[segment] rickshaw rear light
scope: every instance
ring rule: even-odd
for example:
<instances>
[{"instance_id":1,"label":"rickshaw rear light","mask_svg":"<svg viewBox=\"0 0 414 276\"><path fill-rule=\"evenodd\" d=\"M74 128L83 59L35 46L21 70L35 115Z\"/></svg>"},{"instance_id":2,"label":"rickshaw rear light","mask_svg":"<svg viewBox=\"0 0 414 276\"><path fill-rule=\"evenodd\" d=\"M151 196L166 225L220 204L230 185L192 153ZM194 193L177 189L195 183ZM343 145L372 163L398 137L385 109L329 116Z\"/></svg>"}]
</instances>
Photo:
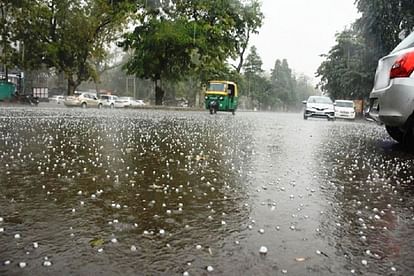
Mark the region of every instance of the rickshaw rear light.
<instances>
[{"instance_id":1,"label":"rickshaw rear light","mask_svg":"<svg viewBox=\"0 0 414 276\"><path fill-rule=\"evenodd\" d=\"M390 72L390 79L399 78L410 77L414 70L414 52L409 52L399 57L393 65Z\"/></svg>"}]
</instances>

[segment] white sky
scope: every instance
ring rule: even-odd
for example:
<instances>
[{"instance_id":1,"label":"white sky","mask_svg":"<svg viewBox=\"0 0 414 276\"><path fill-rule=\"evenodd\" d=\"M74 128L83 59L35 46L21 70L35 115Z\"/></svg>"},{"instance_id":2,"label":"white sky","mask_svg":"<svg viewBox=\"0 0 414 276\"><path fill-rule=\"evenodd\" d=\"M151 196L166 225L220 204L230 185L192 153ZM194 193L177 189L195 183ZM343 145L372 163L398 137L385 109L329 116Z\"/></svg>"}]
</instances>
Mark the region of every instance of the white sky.
<instances>
[{"instance_id":1,"label":"white sky","mask_svg":"<svg viewBox=\"0 0 414 276\"><path fill-rule=\"evenodd\" d=\"M286 58L290 67L297 73L303 73L310 77L315 77L315 72L323 60L319 55L327 53L335 43L335 34L351 24L358 16L357 10L354 4L354 0L262 0L262 11L265 16L264 23L258 35L252 37L250 45L255 45L263 62L263 69L269 73L274 66L276 59L281 59Z\"/></svg>"}]
</instances>

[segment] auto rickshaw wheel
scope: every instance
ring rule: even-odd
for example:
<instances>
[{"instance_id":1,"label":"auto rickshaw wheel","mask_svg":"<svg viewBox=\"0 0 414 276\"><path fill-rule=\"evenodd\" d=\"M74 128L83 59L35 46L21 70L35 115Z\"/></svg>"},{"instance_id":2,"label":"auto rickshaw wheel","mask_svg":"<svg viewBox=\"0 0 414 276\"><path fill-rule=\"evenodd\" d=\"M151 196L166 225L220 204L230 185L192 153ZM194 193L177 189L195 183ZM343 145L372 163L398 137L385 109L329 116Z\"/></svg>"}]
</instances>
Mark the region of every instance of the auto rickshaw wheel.
<instances>
[{"instance_id":1,"label":"auto rickshaw wheel","mask_svg":"<svg viewBox=\"0 0 414 276\"><path fill-rule=\"evenodd\" d=\"M235 110L232 110L232 115L235 115Z\"/></svg>"}]
</instances>

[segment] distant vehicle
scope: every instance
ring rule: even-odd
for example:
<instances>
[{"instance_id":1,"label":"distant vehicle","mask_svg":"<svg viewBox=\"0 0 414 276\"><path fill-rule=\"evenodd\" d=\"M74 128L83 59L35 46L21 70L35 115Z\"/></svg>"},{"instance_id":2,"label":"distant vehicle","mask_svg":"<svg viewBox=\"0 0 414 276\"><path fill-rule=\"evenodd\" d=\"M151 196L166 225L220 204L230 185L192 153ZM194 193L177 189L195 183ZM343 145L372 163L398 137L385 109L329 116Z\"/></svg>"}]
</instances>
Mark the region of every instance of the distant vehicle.
<instances>
[{"instance_id":1,"label":"distant vehicle","mask_svg":"<svg viewBox=\"0 0 414 276\"><path fill-rule=\"evenodd\" d=\"M370 108L369 113L370 117L379 122L383 123L389 135L395 140L407 147L414 147L414 73L414 31L409 36L402 41L390 54L380 59L377 66L373 89L370 95Z\"/></svg>"},{"instance_id":2,"label":"distant vehicle","mask_svg":"<svg viewBox=\"0 0 414 276\"><path fill-rule=\"evenodd\" d=\"M49 102L60 104L62 102L64 102L65 98L63 95L56 95L54 96L53 96L49 98Z\"/></svg>"},{"instance_id":3,"label":"distant vehicle","mask_svg":"<svg viewBox=\"0 0 414 276\"><path fill-rule=\"evenodd\" d=\"M306 121L309 117L325 118L329 120L334 120L335 118L334 104L330 98L325 96L310 96L307 101L303 101L302 103L305 104L305 108L304 112L303 117Z\"/></svg>"},{"instance_id":4,"label":"distant vehicle","mask_svg":"<svg viewBox=\"0 0 414 276\"><path fill-rule=\"evenodd\" d=\"M210 81L206 92L205 93L205 108L210 111L210 114L214 114L218 111L226 111L230 112L234 115L238 105L238 91L237 84L233 82L229 81Z\"/></svg>"},{"instance_id":5,"label":"distant vehicle","mask_svg":"<svg viewBox=\"0 0 414 276\"><path fill-rule=\"evenodd\" d=\"M115 107L115 103L118 98L118 96L112 95L100 95L100 99L104 108L105 107L113 108Z\"/></svg>"},{"instance_id":6,"label":"distant vehicle","mask_svg":"<svg viewBox=\"0 0 414 276\"><path fill-rule=\"evenodd\" d=\"M142 100L137 100L132 97L119 97L115 102L115 107L120 108L129 107L133 107L144 106L145 104L146 103Z\"/></svg>"},{"instance_id":7,"label":"distant vehicle","mask_svg":"<svg viewBox=\"0 0 414 276\"><path fill-rule=\"evenodd\" d=\"M64 101L65 106L72 107L76 107L76 106L84 108L91 107L93 107L102 108L103 104L102 104L101 100L99 100L96 94L96 93L85 92L75 91L74 95L66 97Z\"/></svg>"},{"instance_id":8,"label":"distant vehicle","mask_svg":"<svg viewBox=\"0 0 414 276\"><path fill-rule=\"evenodd\" d=\"M347 100L336 100L334 103L335 114L335 118L348 119L354 120L355 118L355 105L353 101Z\"/></svg>"}]
</instances>

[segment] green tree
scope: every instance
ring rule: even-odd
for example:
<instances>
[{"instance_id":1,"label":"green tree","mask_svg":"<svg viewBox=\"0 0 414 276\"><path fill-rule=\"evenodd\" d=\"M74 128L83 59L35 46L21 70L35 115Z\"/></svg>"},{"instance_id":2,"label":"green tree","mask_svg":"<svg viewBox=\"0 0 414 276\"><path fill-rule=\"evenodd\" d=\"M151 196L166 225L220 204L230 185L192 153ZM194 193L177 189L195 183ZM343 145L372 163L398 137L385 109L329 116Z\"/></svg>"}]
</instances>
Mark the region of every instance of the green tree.
<instances>
[{"instance_id":1,"label":"green tree","mask_svg":"<svg viewBox=\"0 0 414 276\"><path fill-rule=\"evenodd\" d=\"M362 99L368 96L372 83L371 79L373 71L365 67L366 62L368 62L372 56L368 52L362 38L352 30L346 30L336 36L336 44L325 57L326 59L320 66L317 71L317 76L321 76L321 80L318 86L325 92L329 94L334 99Z\"/></svg>"},{"instance_id":2,"label":"green tree","mask_svg":"<svg viewBox=\"0 0 414 276\"><path fill-rule=\"evenodd\" d=\"M121 44L125 50L130 49L134 51L133 57L125 67L128 73L134 74L141 78L148 78L154 81L156 92L156 103L161 105L164 94L159 81L163 80L170 81L187 79L196 80L200 84L212 78L231 74L227 61L230 57L238 56L238 51L244 47L241 43L246 43L250 34L258 28L258 22L249 17L249 23L242 17L240 12L245 8L238 0L230 0L226 1L218 0L176 0L144 5L139 9L138 23L133 32L126 35L124 40Z\"/></svg>"},{"instance_id":3,"label":"green tree","mask_svg":"<svg viewBox=\"0 0 414 276\"><path fill-rule=\"evenodd\" d=\"M282 103L281 109L287 110L290 106L295 105L298 99L297 99L295 91L295 77L294 77L286 59L281 60L277 59L275 63L274 67L271 74L272 95L275 103Z\"/></svg>"}]
</instances>

